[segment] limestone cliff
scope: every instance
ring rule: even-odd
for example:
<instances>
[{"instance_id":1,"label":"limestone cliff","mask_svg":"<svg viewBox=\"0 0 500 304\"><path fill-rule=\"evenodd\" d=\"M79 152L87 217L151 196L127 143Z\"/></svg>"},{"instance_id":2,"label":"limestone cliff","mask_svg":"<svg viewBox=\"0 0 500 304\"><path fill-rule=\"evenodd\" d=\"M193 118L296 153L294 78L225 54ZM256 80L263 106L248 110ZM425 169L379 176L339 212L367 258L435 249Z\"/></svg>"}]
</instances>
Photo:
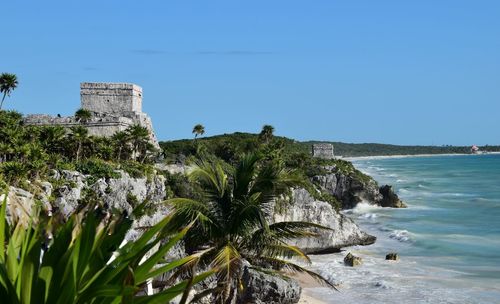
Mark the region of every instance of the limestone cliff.
<instances>
[{"instance_id":1,"label":"limestone cliff","mask_svg":"<svg viewBox=\"0 0 500 304\"><path fill-rule=\"evenodd\" d=\"M364 202L385 207L403 208L407 206L399 199L390 186L386 185L380 188L376 181L370 177L362 174L358 171L347 174L339 171L336 167L326 167L327 173L323 175L317 175L312 178L313 182L323 190L332 195L342 203L342 209L353 209L359 202Z\"/></svg>"},{"instance_id":2,"label":"limestone cliff","mask_svg":"<svg viewBox=\"0 0 500 304\"><path fill-rule=\"evenodd\" d=\"M64 170L60 171L53 171L52 183L44 182L39 183L41 188L36 195L22 189L11 187L8 202L8 216L19 218L23 215L30 215L36 200L40 201L44 209L50 213L60 212L65 218L76 210L84 197L90 195L101 201L107 209L131 212L137 204L145 201L149 203L149 211L133 224L136 228L154 225L168 214L168 208L161 204L166 195L165 186L165 178L159 174L148 178L132 178L125 172L119 170L120 178L110 179L99 179L73 171ZM128 234L127 239L135 239L141 232L135 229Z\"/></svg>"},{"instance_id":3,"label":"limestone cliff","mask_svg":"<svg viewBox=\"0 0 500 304\"><path fill-rule=\"evenodd\" d=\"M325 253L338 251L342 248L354 245L366 245L374 243L376 238L362 231L351 219L336 211L330 203L317 200L312 197L311 194L304 189L294 189L292 197L292 204L291 208L287 208L282 214L275 214L274 219L275 222L284 221L302 221L315 223L329 228L329 230L321 229L314 229L318 236L314 237L301 238L290 242L309 253Z\"/></svg>"}]
</instances>

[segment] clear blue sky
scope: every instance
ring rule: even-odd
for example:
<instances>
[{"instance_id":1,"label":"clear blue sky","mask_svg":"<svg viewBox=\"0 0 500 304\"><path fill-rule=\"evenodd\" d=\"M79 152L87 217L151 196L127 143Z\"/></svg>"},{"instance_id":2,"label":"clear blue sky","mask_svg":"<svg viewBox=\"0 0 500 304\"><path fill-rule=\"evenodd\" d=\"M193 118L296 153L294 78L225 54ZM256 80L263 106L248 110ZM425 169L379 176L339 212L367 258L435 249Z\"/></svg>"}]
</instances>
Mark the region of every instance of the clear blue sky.
<instances>
[{"instance_id":1,"label":"clear blue sky","mask_svg":"<svg viewBox=\"0 0 500 304\"><path fill-rule=\"evenodd\" d=\"M401 144L500 144L500 0L333 1L268 1L9 1L1 4L2 39L0 43L0 72L16 73L20 81L19 87L6 102L7 107L25 113L45 113L71 115L79 106L79 83L85 81L132 82L142 86L144 91L144 110L151 115L159 138L164 140L190 137L193 124L204 123L208 135L238 131L259 132L263 124L272 124L278 134L301 140L313 139L352 142L377 142Z\"/></svg>"}]
</instances>

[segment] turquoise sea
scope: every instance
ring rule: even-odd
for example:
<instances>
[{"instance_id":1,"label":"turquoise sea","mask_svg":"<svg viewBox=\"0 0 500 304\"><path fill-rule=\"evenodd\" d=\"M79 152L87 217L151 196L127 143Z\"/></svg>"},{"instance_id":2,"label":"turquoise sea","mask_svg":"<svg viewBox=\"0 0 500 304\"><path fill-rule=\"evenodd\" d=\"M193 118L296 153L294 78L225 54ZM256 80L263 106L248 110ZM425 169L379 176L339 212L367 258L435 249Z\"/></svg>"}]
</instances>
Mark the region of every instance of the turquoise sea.
<instances>
[{"instance_id":1,"label":"turquoise sea","mask_svg":"<svg viewBox=\"0 0 500 304\"><path fill-rule=\"evenodd\" d=\"M359 159L352 161L357 168L375 178L380 185L390 184L408 205L408 209L391 209L374 207L363 203L345 213L350 216L367 231L379 238L374 245L347 249L364 258L366 264L356 269L343 266L341 259L345 253L314 257L314 267L335 282L341 284L340 292L332 292L321 288L314 290L315 295L330 303L401 303L500 303L500 154L475 155ZM402 258L397 262L384 261L385 254L392 251L398 252Z\"/></svg>"}]
</instances>

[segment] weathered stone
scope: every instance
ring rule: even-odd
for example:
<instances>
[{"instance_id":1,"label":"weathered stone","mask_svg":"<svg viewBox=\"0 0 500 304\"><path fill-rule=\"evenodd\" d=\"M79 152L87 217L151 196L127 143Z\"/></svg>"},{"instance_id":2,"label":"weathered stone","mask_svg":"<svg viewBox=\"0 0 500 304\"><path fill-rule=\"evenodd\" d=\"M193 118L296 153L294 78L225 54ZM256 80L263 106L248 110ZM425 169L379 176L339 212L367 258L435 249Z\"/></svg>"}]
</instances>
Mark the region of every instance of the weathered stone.
<instances>
[{"instance_id":1,"label":"weathered stone","mask_svg":"<svg viewBox=\"0 0 500 304\"><path fill-rule=\"evenodd\" d=\"M83 108L96 113L108 113L121 114L127 112L131 112L142 113L142 88L134 84L124 83L93 83L85 82L80 85L81 104Z\"/></svg>"},{"instance_id":2,"label":"weathered stone","mask_svg":"<svg viewBox=\"0 0 500 304\"><path fill-rule=\"evenodd\" d=\"M315 200L306 189L296 189L291 193L293 194L291 207L287 208L280 214L274 214L274 222L289 221L303 221L318 224L329 228L328 230L324 229L312 229L318 236L311 237L307 237L291 240L289 243L297 246L308 253L320 253L337 252L344 247L356 245L366 245L374 243L376 238L364 232L349 218L338 212L327 202Z\"/></svg>"},{"instance_id":3,"label":"weathered stone","mask_svg":"<svg viewBox=\"0 0 500 304\"><path fill-rule=\"evenodd\" d=\"M401 208L405 208L406 206L394 192L391 186L386 185L379 188L375 180L372 179L362 180L350 175L346 175L335 171L335 167L326 167L324 168L331 173L324 175L313 176L313 181L328 193L336 197L342 204L342 209L353 209L358 203L363 202L384 207Z\"/></svg>"},{"instance_id":4,"label":"weathered stone","mask_svg":"<svg viewBox=\"0 0 500 304\"><path fill-rule=\"evenodd\" d=\"M362 265L362 259L359 257L353 255L349 252L344 259L344 264L348 266L354 267L357 266Z\"/></svg>"},{"instance_id":5,"label":"weathered stone","mask_svg":"<svg viewBox=\"0 0 500 304\"><path fill-rule=\"evenodd\" d=\"M334 152L333 145L328 143L318 143L312 145L312 153L313 157L325 159L333 159L334 157Z\"/></svg>"},{"instance_id":6,"label":"weathered stone","mask_svg":"<svg viewBox=\"0 0 500 304\"><path fill-rule=\"evenodd\" d=\"M393 192L392 186L388 185L385 185L379 188L381 189L379 190L383 197L379 202L380 206L384 207L401 208L405 208L407 207L399 198L397 194Z\"/></svg>"},{"instance_id":7,"label":"weathered stone","mask_svg":"<svg viewBox=\"0 0 500 304\"><path fill-rule=\"evenodd\" d=\"M165 178L160 175L155 175L150 178L132 178L126 172L118 171L122 177L114 179L100 179L88 186L88 177L78 172L77 171L61 171L61 177L68 181L66 185L54 190L55 200L54 205L61 212L63 216L67 217L76 210L80 202L84 195L84 190L87 189L100 198L109 209L114 209L131 213L135 206L139 203L147 201L154 207L153 211L136 220L133 225L133 229L127 233L127 239L136 239L141 233L142 228L151 226L159 222L169 213L169 208L159 203L166 197Z\"/></svg>"},{"instance_id":8,"label":"weathered stone","mask_svg":"<svg viewBox=\"0 0 500 304\"><path fill-rule=\"evenodd\" d=\"M49 115L41 114L37 114L27 115L23 120L26 125L59 125L68 128L74 126L83 125L88 129L89 135L109 137L119 131L123 131L133 124L138 124L148 129L150 136L151 142L156 148L160 148L149 116L142 112L142 88L134 84L118 83L81 83L81 108L88 110L92 113L92 117L82 124L76 117L53 117Z\"/></svg>"},{"instance_id":9,"label":"weathered stone","mask_svg":"<svg viewBox=\"0 0 500 304\"><path fill-rule=\"evenodd\" d=\"M385 259L388 260L395 260L393 261L399 260L399 256L398 253L396 253L392 252L394 253L389 253L387 254Z\"/></svg>"},{"instance_id":10,"label":"weathered stone","mask_svg":"<svg viewBox=\"0 0 500 304\"><path fill-rule=\"evenodd\" d=\"M54 190L55 199L54 206L64 217L68 217L71 214L77 209L79 200L82 196L82 192L86 184L84 182L86 178L85 175L75 171L63 170L60 174L63 179L69 182L68 184Z\"/></svg>"},{"instance_id":11,"label":"weathered stone","mask_svg":"<svg viewBox=\"0 0 500 304\"><path fill-rule=\"evenodd\" d=\"M244 290L238 299L237 303L270 304L292 304L296 303L300 300L301 288L297 281L290 278L279 275L271 275L245 266L242 277L242 281L244 288Z\"/></svg>"}]
</instances>

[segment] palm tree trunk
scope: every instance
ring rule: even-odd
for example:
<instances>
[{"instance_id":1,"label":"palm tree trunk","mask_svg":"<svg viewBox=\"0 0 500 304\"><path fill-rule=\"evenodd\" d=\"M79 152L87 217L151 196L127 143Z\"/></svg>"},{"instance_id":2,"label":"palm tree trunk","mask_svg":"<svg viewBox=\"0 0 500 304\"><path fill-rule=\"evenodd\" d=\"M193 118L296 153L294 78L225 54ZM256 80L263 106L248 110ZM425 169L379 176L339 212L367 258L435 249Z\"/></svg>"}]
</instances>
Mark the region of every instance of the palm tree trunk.
<instances>
[{"instance_id":1,"label":"palm tree trunk","mask_svg":"<svg viewBox=\"0 0 500 304\"><path fill-rule=\"evenodd\" d=\"M79 157L81 148L81 142L78 143L78 144L76 156L76 159L77 163L79 161Z\"/></svg>"},{"instance_id":2,"label":"palm tree trunk","mask_svg":"<svg viewBox=\"0 0 500 304\"><path fill-rule=\"evenodd\" d=\"M2 109L3 103L7 93L5 92L4 92L2 100L0 104L0 111Z\"/></svg>"}]
</instances>

